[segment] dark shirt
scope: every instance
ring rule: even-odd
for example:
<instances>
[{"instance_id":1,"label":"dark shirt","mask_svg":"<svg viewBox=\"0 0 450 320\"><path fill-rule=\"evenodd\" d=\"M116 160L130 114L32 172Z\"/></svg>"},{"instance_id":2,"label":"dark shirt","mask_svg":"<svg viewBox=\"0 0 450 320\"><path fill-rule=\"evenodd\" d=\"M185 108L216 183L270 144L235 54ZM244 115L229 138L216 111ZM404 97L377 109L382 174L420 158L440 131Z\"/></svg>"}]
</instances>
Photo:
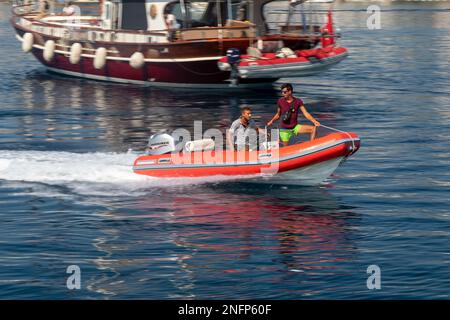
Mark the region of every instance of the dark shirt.
<instances>
[{"instance_id":1,"label":"dark shirt","mask_svg":"<svg viewBox=\"0 0 450 320\"><path fill-rule=\"evenodd\" d=\"M280 120L281 124L281 128L286 129L291 129L295 127L298 123L297 119L300 107L303 105L303 101L299 98L293 97L294 100L290 103L287 102L285 98L284 99L283 97L278 100L277 104L281 111L281 116ZM292 106L294 107L294 111L291 116L290 121L289 123L285 123L282 121L283 117L283 116Z\"/></svg>"}]
</instances>

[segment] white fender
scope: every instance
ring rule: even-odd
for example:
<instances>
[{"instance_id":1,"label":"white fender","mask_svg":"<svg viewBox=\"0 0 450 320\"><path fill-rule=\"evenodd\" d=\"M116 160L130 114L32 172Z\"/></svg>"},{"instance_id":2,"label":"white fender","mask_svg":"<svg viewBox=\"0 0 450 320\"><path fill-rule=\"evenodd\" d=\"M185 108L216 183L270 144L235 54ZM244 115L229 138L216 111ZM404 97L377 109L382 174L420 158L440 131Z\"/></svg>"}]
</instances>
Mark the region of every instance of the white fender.
<instances>
[{"instance_id":1,"label":"white fender","mask_svg":"<svg viewBox=\"0 0 450 320\"><path fill-rule=\"evenodd\" d=\"M137 69L141 68L144 64L145 63L144 59L145 59L143 54L140 52L136 52L132 54L132 55L129 62L130 66L136 69Z\"/></svg>"},{"instance_id":2,"label":"white fender","mask_svg":"<svg viewBox=\"0 0 450 320\"><path fill-rule=\"evenodd\" d=\"M55 42L52 40L47 40L45 43L43 52L43 56L45 60L45 61L49 62L53 59L54 55L55 47Z\"/></svg>"},{"instance_id":3,"label":"white fender","mask_svg":"<svg viewBox=\"0 0 450 320\"><path fill-rule=\"evenodd\" d=\"M76 64L80 61L81 57L81 55L82 47L80 43L73 43L70 50L70 57L69 59L71 64Z\"/></svg>"},{"instance_id":4,"label":"white fender","mask_svg":"<svg viewBox=\"0 0 450 320\"><path fill-rule=\"evenodd\" d=\"M101 69L105 66L106 62L106 58L107 54L106 50L104 47L96 48L94 60L93 64L96 69Z\"/></svg>"},{"instance_id":5,"label":"white fender","mask_svg":"<svg viewBox=\"0 0 450 320\"><path fill-rule=\"evenodd\" d=\"M32 33L28 33L28 32L24 34L22 44L22 50L25 52L29 52L32 50L33 46L34 38Z\"/></svg>"}]
</instances>

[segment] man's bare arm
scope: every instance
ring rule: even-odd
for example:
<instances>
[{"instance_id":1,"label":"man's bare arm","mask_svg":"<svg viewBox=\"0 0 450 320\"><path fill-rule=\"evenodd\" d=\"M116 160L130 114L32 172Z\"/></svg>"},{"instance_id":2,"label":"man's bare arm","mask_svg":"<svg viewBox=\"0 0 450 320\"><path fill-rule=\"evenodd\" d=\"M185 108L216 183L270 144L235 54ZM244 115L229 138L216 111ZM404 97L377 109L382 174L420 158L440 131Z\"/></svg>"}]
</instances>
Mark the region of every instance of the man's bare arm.
<instances>
[{"instance_id":1,"label":"man's bare arm","mask_svg":"<svg viewBox=\"0 0 450 320\"><path fill-rule=\"evenodd\" d=\"M279 119L281 115L281 111L280 107L277 108L277 112L274 116L267 124L267 126L271 126L273 123Z\"/></svg>"},{"instance_id":2,"label":"man's bare arm","mask_svg":"<svg viewBox=\"0 0 450 320\"><path fill-rule=\"evenodd\" d=\"M320 122L319 122L310 114L309 113L306 109L304 105L302 105L301 108L301 110L306 119L310 120L315 126L320 126Z\"/></svg>"}]
</instances>

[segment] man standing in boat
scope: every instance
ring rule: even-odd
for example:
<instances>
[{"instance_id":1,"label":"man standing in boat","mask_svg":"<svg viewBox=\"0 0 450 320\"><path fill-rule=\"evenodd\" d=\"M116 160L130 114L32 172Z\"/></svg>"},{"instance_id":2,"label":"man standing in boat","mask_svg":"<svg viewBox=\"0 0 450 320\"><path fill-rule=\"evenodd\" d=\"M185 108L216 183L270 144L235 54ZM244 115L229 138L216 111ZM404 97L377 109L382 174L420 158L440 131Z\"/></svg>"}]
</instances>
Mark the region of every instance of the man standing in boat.
<instances>
[{"instance_id":1,"label":"man standing in boat","mask_svg":"<svg viewBox=\"0 0 450 320\"><path fill-rule=\"evenodd\" d=\"M293 89L291 84L286 83L281 86L281 92L283 96L277 101L277 112L271 120L266 125L270 126L281 117L282 118L280 132L280 139L284 147L287 146L291 138L299 134L306 133L310 133L310 140L314 140L316 135L316 128L321 125L315 118L310 115L306 109L302 100L293 96ZM305 118L311 121L315 126L307 125L302 125L298 124L298 116L299 110L301 110Z\"/></svg>"},{"instance_id":2,"label":"man standing in boat","mask_svg":"<svg viewBox=\"0 0 450 320\"><path fill-rule=\"evenodd\" d=\"M245 107L241 109L241 116L236 120L232 124L230 128L227 133L227 139L230 149L238 151L247 150L257 150L257 132L262 131L256 125L255 121L251 119L252 117L252 111L250 107Z\"/></svg>"}]
</instances>

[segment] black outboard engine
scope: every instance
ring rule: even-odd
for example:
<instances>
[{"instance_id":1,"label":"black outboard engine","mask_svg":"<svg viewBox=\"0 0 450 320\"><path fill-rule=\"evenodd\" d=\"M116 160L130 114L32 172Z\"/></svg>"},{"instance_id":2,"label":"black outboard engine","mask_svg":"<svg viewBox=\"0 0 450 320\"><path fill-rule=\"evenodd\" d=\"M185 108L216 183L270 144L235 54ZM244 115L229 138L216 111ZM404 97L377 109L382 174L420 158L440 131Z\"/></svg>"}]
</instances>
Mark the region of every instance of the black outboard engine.
<instances>
[{"instance_id":1,"label":"black outboard engine","mask_svg":"<svg viewBox=\"0 0 450 320\"><path fill-rule=\"evenodd\" d=\"M231 68L230 78L233 86L237 86L239 83L239 74L238 67L240 60L240 53L239 49L233 48L229 48L226 53L227 61L229 64Z\"/></svg>"},{"instance_id":2,"label":"black outboard engine","mask_svg":"<svg viewBox=\"0 0 450 320\"><path fill-rule=\"evenodd\" d=\"M233 48L231 48L227 50L226 55L228 63L231 65L239 63L240 59L240 53L239 49Z\"/></svg>"},{"instance_id":3,"label":"black outboard engine","mask_svg":"<svg viewBox=\"0 0 450 320\"><path fill-rule=\"evenodd\" d=\"M174 138L170 135L165 133L163 134L157 134L150 136L146 150L146 154L151 155L159 155L172 152L176 150L175 147L175 143Z\"/></svg>"}]
</instances>

